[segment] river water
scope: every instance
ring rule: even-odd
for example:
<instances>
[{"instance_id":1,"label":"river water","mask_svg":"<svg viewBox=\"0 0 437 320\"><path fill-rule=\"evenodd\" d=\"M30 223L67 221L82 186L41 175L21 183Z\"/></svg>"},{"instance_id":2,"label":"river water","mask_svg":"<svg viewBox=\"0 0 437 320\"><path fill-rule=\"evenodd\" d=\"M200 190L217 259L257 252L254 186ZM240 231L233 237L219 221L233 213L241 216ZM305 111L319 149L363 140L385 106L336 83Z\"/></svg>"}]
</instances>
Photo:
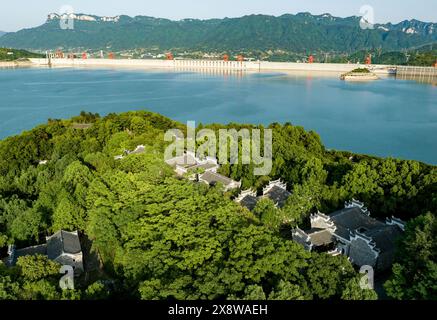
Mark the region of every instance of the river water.
<instances>
[{"instance_id":1,"label":"river water","mask_svg":"<svg viewBox=\"0 0 437 320\"><path fill-rule=\"evenodd\" d=\"M111 112L120 112L134 110L150 110L183 122L190 120L203 123L224 123L233 122L262 124L291 122L319 133L326 147L379 156L418 160L437 165L437 86L429 84L423 84L413 81L388 78L373 82L355 83L340 81L337 76L271 73L246 73L170 71L156 71L117 69L29 68L0 70L0 138L14 135L46 122L48 118L68 118L78 114L83 110L105 115Z\"/></svg>"}]
</instances>

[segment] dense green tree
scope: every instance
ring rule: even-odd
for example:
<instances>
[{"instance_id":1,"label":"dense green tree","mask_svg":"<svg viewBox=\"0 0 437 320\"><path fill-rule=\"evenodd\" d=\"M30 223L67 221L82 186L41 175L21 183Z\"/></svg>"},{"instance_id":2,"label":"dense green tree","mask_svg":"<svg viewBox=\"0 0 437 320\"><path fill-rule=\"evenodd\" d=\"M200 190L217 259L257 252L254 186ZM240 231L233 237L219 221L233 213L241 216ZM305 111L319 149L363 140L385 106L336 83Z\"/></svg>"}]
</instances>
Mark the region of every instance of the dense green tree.
<instances>
[{"instance_id":1,"label":"dense green tree","mask_svg":"<svg viewBox=\"0 0 437 320\"><path fill-rule=\"evenodd\" d=\"M437 220L434 214L429 213L420 216L409 222L406 228L404 237L399 247L399 257L398 262L393 267L393 273L391 279L386 282L385 285L388 295L395 299L403 300L418 299L433 300L437 299L437 243L436 239L437 229Z\"/></svg>"},{"instance_id":2,"label":"dense green tree","mask_svg":"<svg viewBox=\"0 0 437 320\"><path fill-rule=\"evenodd\" d=\"M364 289L360 287L360 281L359 277L355 277L357 278L351 278L346 284L341 296L341 299L346 300L376 300L379 298L378 297L377 293L373 290L368 289Z\"/></svg>"},{"instance_id":3,"label":"dense green tree","mask_svg":"<svg viewBox=\"0 0 437 320\"><path fill-rule=\"evenodd\" d=\"M59 271L61 266L57 263L50 260L45 256L39 255L29 256L19 257L17 261L17 265L20 270L20 274L26 279L32 281L40 280L51 276L55 276L59 275Z\"/></svg>"},{"instance_id":4,"label":"dense green tree","mask_svg":"<svg viewBox=\"0 0 437 320\"><path fill-rule=\"evenodd\" d=\"M34 209L28 209L17 216L12 223L10 227L11 236L15 239L23 241L33 239L37 242L40 234L46 226L43 222L43 218L41 213Z\"/></svg>"},{"instance_id":5,"label":"dense green tree","mask_svg":"<svg viewBox=\"0 0 437 320\"><path fill-rule=\"evenodd\" d=\"M101 300L109 298L111 293L110 292L105 284L101 281L97 281L88 286L88 287L85 291L84 295L84 299L91 300Z\"/></svg>"},{"instance_id":6,"label":"dense green tree","mask_svg":"<svg viewBox=\"0 0 437 320\"><path fill-rule=\"evenodd\" d=\"M292 283L281 280L277 286L277 288L273 290L269 296L269 300L305 300L306 298L300 286Z\"/></svg>"},{"instance_id":7,"label":"dense green tree","mask_svg":"<svg viewBox=\"0 0 437 320\"><path fill-rule=\"evenodd\" d=\"M328 254L312 254L312 260L309 265L307 276L311 293L313 293L315 297L322 299L341 297L345 286L347 285L349 280L355 276L356 274L352 266L345 256L340 256L334 257Z\"/></svg>"},{"instance_id":8,"label":"dense green tree","mask_svg":"<svg viewBox=\"0 0 437 320\"><path fill-rule=\"evenodd\" d=\"M25 258L17 267L8 269L0 266L0 299L102 299L115 296L149 299L212 299L216 298L292 300L313 299L376 299L374 291L361 289L358 282L359 276L345 258L307 252L290 239L289 226L304 225L315 210L321 210L328 213L343 206L343 202L354 197L366 202L374 216L381 218L394 215L410 221L393 274L386 286L389 296L399 299L435 299L436 268L435 263L435 217L425 212L437 212L437 168L419 162L379 158L325 150L318 135L287 123L269 125L273 132L273 169L269 176L253 176L254 164L223 165L219 172L243 183L243 189L251 188L260 192L269 180L281 178L286 183L291 194L284 208L278 209L272 201L263 198L252 213L231 200L240 190L224 193L220 189L188 181L174 175L173 169L163 162L163 152L167 144L162 137L168 128L185 129L183 125L156 114L145 112L130 112L101 117L85 113L70 120L54 120L27 133L0 141L0 249L10 243L20 245L35 245L47 235L60 229L84 231L93 241L93 247L103 260L104 269L90 286L81 283L75 291L61 291L58 284L60 275L51 263L39 257ZM113 157L139 145L145 145L145 153L125 155L123 159L115 161ZM235 124L225 126L217 124L203 126L216 131L225 128L255 128L255 126ZM93 124L87 129L78 128L77 123ZM49 161L43 165L37 165L43 158Z\"/></svg>"},{"instance_id":9,"label":"dense green tree","mask_svg":"<svg viewBox=\"0 0 437 320\"><path fill-rule=\"evenodd\" d=\"M250 285L248 286L247 286L244 292L243 300L266 300L266 297L264 292L262 286L256 285Z\"/></svg>"},{"instance_id":10,"label":"dense green tree","mask_svg":"<svg viewBox=\"0 0 437 320\"><path fill-rule=\"evenodd\" d=\"M262 223L268 227L273 229L277 229L284 221L283 215L281 211L277 209L275 205L272 200L266 198L258 201L253 211L256 216L260 219Z\"/></svg>"},{"instance_id":11,"label":"dense green tree","mask_svg":"<svg viewBox=\"0 0 437 320\"><path fill-rule=\"evenodd\" d=\"M19 284L13 281L12 280L10 276L1 275L0 273L0 300L17 300L19 295L20 289Z\"/></svg>"}]
</instances>

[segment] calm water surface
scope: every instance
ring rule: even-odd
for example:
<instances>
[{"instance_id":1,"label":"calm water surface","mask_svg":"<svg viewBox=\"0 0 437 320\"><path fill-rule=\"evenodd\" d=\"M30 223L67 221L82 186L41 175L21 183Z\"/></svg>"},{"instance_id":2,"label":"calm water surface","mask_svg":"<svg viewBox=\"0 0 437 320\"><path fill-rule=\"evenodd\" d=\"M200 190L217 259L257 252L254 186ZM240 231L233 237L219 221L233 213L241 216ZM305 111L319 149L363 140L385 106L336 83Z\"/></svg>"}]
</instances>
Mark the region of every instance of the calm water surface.
<instances>
[{"instance_id":1,"label":"calm water surface","mask_svg":"<svg viewBox=\"0 0 437 320\"><path fill-rule=\"evenodd\" d=\"M84 110L104 114L134 110L151 110L183 122L190 120L205 123L217 122L226 123L231 122L268 124L274 122L290 122L318 132L327 147L360 153L420 160L428 163L437 164L437 86L390 78L368 83L349 83L341 81L336 77L329 77L276 74L215 74L187 72L114 70L108 69L31 69L0 69L0 138L14 135L46 122L48 118L69 118Z\"/></svg>"}]
</instances>

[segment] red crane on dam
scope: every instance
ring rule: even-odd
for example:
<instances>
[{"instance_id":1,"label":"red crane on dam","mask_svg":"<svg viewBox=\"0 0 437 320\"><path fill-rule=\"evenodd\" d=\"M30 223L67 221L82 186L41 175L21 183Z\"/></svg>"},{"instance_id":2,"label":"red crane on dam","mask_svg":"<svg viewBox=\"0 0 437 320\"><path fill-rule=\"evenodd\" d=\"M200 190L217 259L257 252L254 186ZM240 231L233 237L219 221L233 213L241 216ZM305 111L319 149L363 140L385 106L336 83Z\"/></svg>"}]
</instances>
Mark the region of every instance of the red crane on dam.
<instances>
[{"instance_id":1,"label":"red crane on dam","mask_svg":"<svg viewBox=\"0 0 437 320\"><path fill-rule=\"evenodd\" d=\"M58 58L64 58L64 54L61 50L57 50L55 54L55 57Z\"/></svg>"},{"instance_id":2,"label":"red crane on dam","mask_svg":"<svg viewBox=\"0 0 437 320\"><path fill-rule=\"evenodd\" d=\"M166 54L166 59L169 60L174 60L174 57L172 53L170 52Z\"/></svg>"},{"instance_id":3,"label":"red crane on dam","mask_svg":"<svg viewBox=\"0 0 437 320\"><path fill-rule=\"evenodd\" d=\"M372 59L371 55L368 55L365 61L365 64L368 65L372 64Z\"/></svg>"}]
</instances>

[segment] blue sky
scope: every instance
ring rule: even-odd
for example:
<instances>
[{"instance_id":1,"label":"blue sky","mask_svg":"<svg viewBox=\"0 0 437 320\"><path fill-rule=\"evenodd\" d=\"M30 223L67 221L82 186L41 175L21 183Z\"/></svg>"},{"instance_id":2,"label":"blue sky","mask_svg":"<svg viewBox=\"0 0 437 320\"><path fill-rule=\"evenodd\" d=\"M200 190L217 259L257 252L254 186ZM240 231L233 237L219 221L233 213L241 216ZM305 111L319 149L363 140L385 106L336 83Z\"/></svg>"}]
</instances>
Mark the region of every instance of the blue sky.
<instances>
[{"instance_id":1,"label":"blue sky","mask_svg":"<svg viewBox=\"0 0 437 320\"><path fill-rule=\"evenodd\" d=\"M59 11L61 7L68 5L74 8L76 12L110 16L122 14L132 15L144 15L174 19L191 18L211 18L234 17L257 13L280 15L286 13L295 13L307 11L315 14L328 13L342 17L354 15L359 15L361 6L370 4L374 9L376 22L397 22L407 19L415 18L423 21L437 22L437 0L300 0L159 0L44 0L40 1L28 0L22 1L16 0L14 1L2 1L0 8L0 30L9 31L15 31L22 28L33 27L44 23L48 13Z\"/></svg>"}]
</instances>

